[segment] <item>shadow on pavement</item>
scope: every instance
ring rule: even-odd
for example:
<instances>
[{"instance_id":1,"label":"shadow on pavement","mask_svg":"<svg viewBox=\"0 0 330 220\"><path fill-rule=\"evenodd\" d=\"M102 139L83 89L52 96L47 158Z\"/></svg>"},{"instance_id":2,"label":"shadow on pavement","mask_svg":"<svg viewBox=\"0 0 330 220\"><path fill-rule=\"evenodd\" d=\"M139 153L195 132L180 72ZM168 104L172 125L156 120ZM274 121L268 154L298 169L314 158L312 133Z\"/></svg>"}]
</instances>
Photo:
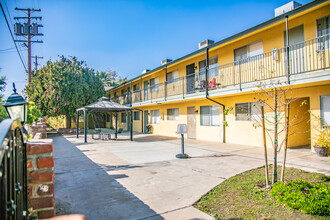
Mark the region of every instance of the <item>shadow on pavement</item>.
<instances>
[{"instance_id":1,"label":"shadow on pavement","mask_svg":"<svg viewBox=\"0 0 330 220\"><path fill-rule=\"evenodd\" d=\"M56 211L57 215L70 214L74 213L83 214L90 220L129 219L137 219L146 218L152 216L162 219L164 219L117 181L128 176L121 174L112 175L106 172L114 170L120 170L137 168L138 166L123 165L119 166L104 166L95 163L91 160L73 144L71 143L62 136L53 136L54 144L55 174L55 187Z\"/></svg>"}]
</instances>

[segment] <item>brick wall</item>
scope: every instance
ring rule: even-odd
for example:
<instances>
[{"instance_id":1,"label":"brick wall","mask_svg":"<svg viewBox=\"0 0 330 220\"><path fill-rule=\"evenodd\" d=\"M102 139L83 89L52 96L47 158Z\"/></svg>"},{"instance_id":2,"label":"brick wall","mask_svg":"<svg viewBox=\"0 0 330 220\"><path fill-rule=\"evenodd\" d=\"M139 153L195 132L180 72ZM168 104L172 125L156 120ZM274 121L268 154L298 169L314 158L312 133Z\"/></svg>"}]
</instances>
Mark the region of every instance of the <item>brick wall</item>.
<instances>
[{"instance_id":1,"label":"brick wall","mask_svg":"<svg viewBox=\"0 0 330 220\"><path fill-rule=\"evenodd\" d=\"M53 147L53 140L47 139L41 140L34 140L28 141L27 146L27 155L28 177L28 188L29 208L33 208L33 216L40 218L38 219L49 218L55 216L54 184L54 170Z\"/></svg>"},{"instance_id":2,"label":"brick wall","mask_svg":"<svg viewBox=\"0 0 330 220\"><path fill-rule=\"evenodd\" d=\"M31 127L32 131L32 138L35 139L46 139L47 137L47 126L44 122L43 124L32 125Z\"/></svg>"}]
</instances>

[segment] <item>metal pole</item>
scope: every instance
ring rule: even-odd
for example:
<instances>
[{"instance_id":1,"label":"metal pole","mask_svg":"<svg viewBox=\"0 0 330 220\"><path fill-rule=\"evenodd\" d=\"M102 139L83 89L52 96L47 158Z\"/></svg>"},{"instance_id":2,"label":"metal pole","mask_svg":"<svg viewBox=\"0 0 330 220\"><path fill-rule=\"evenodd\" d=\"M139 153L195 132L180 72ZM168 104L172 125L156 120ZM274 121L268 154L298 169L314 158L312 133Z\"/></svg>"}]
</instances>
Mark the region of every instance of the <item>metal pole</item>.
<instances>
[{"instance_id":1,"label":"metal pole","mask_svg":"<svg viewBox=\"0 0 330 220\"><path fill-rule=\"evenodd\" d=\"M208 91L209 87L208 74L209 57L209 48L206 48L206 62L205 73L206 89L206 96L207 98L209 94Z\"/></svg>"},{"instance_id":2,"label":"metal pole","mask_svg":"<svg viewBox=\"0 0 330 220\"><path fill-rule=\"evenodd\" d=\"M181 134L181 147L182 153L184 156L184 134Z\"/></svg>"},{"instance_id":3,"label":"metal pole","mask_svg":"<svg viewBox=\"0 0 330 220\"><path fill-rule=\"evenodd\" d=\"M117 126L118 122L117 124L118 120L118 112L115 112L115 139L117 139L117 134L118 124Z\"/></svg>"},{"instance_id":4,"label":"metal pole","mask_svg":"<svg viewBox=\"0 0 330 220\"><path fill-rule=\"evenodd\" d=\"M77 113L76 118L76 138L79 138L79 111L76 111L76 115Z\"/></svg>"},{"instance_id":5,"label":"metal pole","mask_svg":"<svg viewBox=\"0 0 330 220\"><path fill-rule=\"evenodd\" d=\"M133 110L131 110L130 113L130 121L131 125L130 130L130 140L133 141Z\"/></svg>"},{"instance_id":6,"label":"metal pole","mask_svg":"<svg viewBox=\"0 0 330 220\"><path fill-rule=\"evenodd\" d=\"M29 28L27 36L28 44L28 87L30 86L31 82L31 32L30 34L31 30L30 25L31 24L30 17L30 9L27 9L27 20Z\"/></svg>"},{"instance_id":7,"label":"metal pole","mask_svg":"<svg viewBox=\"0 0 330 220\"><path fill-rule=\"evenodd\" d=\"M87 113L85 109L84 112L84 142L87 143Z\"/></svg>"},{"instance_id":8,"label":"metal pole","mask_svg":"<svg viewBox=\"0 0 330 220\"><path fill-rule=\"evenodd\" d=\"M278 140L278 120L277 116L278 116L277 110L278 106L277 99L277 90L275 87L274 92L274 159L273 174L272 183L278 182L277 181L277 158Z\"/></svg>"}]
</instances>

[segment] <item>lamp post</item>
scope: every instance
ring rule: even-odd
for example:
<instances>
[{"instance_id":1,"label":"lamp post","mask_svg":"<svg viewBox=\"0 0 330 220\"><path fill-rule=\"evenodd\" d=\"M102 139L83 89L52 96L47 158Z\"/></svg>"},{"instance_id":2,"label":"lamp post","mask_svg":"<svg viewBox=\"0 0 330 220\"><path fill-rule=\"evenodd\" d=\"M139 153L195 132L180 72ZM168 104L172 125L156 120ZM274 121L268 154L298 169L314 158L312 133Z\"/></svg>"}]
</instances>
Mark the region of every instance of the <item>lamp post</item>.
<instances>
[{"instance_id":1,"label":"lamp post","mask_svg":"<svg viewBox=\"0 0 330 220\"><path fill-rule=\"evenodd\" d=\"M11 119L16 120L16 119L20 121L22 124L23 126L27 119L27 106L28 104L23 97L16 92L15 84L13 82L13 92L8 98L5 104L2 105L6 108L6 109Z\"/></svg>"}]
</instances>

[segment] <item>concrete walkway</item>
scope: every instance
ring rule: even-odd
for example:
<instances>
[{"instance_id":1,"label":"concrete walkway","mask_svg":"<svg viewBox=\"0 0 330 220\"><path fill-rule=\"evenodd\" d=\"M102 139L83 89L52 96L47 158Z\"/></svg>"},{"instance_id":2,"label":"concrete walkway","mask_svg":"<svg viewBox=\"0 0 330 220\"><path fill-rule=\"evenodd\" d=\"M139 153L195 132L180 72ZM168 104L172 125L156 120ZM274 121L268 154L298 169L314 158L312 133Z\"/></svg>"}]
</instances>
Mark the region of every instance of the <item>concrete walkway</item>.
<instances>
[{"instance_id":1,"label":"concrete walkway","mask_svg":"<svg viewBox=\"0 0 330 220\"><path fill-rule=\"evenodd\" d=\"M185 141L185 151L192 157L188 159L176 159L175 155L180 152L180 139L163 137L151 135L135 135L133 143L123 137L116 141L112 140L106 141L89 139L90 143L84 144L82 138L77 139L73 136L54 136L55 178L55 194L57 214L79 213L87 216L90 220L127 219L214 219L192 207L193 203L210 190L228 178L244 171L263 166L263 148L251 146L247 146L190 140ZM300 168L308 171L319 172L330 175L330 157L324 158L318 158L308 150L289 150L287 162L288 166ZM269 159L272 154L269 150Z\"/></svg>"}]
</instances>

